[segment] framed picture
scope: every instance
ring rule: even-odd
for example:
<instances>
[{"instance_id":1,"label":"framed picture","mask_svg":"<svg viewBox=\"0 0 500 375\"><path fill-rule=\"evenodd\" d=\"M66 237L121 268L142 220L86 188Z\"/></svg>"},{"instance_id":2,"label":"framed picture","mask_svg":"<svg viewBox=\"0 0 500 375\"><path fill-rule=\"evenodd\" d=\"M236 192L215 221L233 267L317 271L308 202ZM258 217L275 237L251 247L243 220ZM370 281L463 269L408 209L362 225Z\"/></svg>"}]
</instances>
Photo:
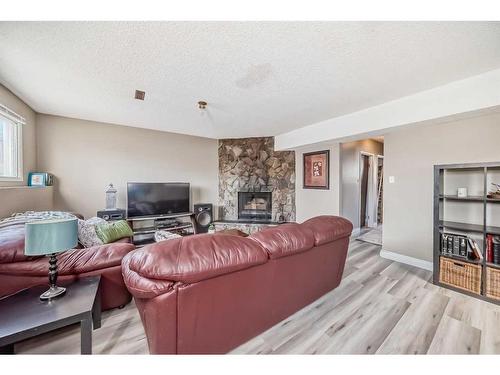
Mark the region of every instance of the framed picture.
<instances>
[{"instance_id":1,"label":"framed picture","mask_svg":"<svg viewBox=\"0 0 500 375\"><path fill-rule=\"evenodd\" d=\"M47 173L31 172L28 176L28 186L48 186L52 185L52 175Z\"/></svg>"},{"instance_id":2,"label":"framed picture","mask_svg":"<svg viewBox=\"0 0 500 375\"><path fill-rule=\"evenodd\" d=\"M303 189L322 189L329 190L329 150L325 150L323 151L312 152L303 154Z\"/></svg>"}]
</instances>

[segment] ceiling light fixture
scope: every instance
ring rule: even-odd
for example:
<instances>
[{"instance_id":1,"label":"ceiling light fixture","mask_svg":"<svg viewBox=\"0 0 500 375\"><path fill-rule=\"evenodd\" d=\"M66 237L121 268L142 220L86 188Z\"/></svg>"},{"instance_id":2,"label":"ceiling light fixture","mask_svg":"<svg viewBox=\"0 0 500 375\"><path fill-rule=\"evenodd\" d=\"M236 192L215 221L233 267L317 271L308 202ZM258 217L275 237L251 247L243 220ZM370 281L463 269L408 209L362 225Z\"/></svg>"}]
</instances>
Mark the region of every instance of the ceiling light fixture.
<instances>
[{"instance_id":1,"label":"ceiling light fixture","mask_svg":"<svg viewBox=\"0 0 500 375\"><path fill-rule=\"evenodd\" d=\"M135 99L140 100L144 100L145 96L145 91L137 90L135 92Z\"/></svg>"},{"instance_id":2,"label":"ceiling light fixture","mask_svg":"<svg viewBox=\"0 0 500 375\"><path fill-rule=\"evenodd\" d=\"M206 101L198 101L198 107L201 111L202 110L206 109L207 103Z\"/></svg>"}]
</instances>

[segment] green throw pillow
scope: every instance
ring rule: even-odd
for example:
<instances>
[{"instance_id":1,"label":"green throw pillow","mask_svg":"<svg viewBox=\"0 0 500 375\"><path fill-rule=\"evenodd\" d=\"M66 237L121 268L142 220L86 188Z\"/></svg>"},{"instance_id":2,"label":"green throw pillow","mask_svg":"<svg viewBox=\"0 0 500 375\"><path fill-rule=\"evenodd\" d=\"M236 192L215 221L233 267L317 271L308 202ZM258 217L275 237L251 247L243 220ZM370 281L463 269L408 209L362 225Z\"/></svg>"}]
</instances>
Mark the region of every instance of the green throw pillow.
<instances>
[{"instance_id":1,"label":"green throw pillow","mask_svg":"<svg viewBox=\"0 0 500 375\"><path fill-rule=\"evenodd\" d=\"M105 244L113 242L118 240L122 238L129 237L133 236L133 232L128 224L125 220L118 220L120 221L109 222L103 223L96 226L96 231L97 235L101 241Z\"/></svg>"}]
</instances>

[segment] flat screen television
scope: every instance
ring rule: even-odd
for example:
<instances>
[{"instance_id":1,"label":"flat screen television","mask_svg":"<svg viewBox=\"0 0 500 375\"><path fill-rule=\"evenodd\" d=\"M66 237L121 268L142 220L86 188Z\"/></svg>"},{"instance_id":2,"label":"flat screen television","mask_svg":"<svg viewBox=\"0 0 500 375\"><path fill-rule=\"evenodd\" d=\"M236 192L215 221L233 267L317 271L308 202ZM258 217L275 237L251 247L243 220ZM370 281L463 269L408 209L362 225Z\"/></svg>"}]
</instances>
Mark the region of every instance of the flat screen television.
<instances>
[{"instance_id":1,"label":"flat screen television","mask_svg":"<svg viewBox=\"0 0 500 375\"><path fill-rule=\"evenodd\" d=\"M127 216L131 218L153 216L164 216L176 214L187 213L190 211L190 187L189 183L134 183L127 183Z\"/></svg>"}]
</instances>

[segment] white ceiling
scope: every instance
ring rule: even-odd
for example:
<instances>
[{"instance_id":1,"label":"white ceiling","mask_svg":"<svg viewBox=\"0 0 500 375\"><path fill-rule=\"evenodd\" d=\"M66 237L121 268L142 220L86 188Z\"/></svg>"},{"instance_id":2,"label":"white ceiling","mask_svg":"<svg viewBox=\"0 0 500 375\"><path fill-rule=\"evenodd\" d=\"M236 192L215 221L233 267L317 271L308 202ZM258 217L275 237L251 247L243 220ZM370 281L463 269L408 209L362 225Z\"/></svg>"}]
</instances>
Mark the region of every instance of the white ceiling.
<instances>
[{"instance_id":1,"label":"white ceiling","mask_svg":"<svg viewBox=\"0 0 500 375\"><path fill-rule=\"evenodd\" d=\"M333 117L353 112L420 91L500 67L500 22L131 22L0 22L0 81L38 112L111 123L217 138L276 135ZM135 89L146 90L146 100L142 102L133 99ZM197 108L196 102L201 99L209 103L204 116Z\"/></svg>"}]
</instances>

